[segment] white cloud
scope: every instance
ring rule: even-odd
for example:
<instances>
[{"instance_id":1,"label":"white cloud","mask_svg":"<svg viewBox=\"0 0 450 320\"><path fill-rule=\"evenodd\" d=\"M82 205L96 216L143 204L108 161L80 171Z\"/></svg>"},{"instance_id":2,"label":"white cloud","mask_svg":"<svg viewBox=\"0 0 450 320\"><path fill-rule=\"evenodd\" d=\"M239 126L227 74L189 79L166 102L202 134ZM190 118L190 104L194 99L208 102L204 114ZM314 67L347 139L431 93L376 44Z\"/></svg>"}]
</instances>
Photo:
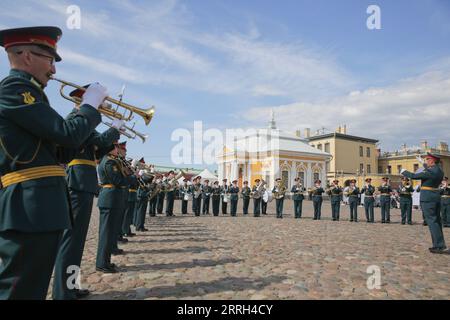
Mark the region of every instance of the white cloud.
<instances>
[{"instance_id":1,"label":"white cloud","mask_svg":"<svg viewBox=\"0 0 450 320\"><path fill-rule=\"evenodd\" d=\"M341 124L347 124L351 134L382 140L383 144L392 147L398 146L402 142L417 143L422 139L448 140L450 136L450 89L450 67L444 63L440 65L440 71L430 71L416 77L403 80L389 86L381 88L371 88L361 91L354 91L346 95L327 99L319 103L301 102L285 105L251 109L246 113L245 118L255 124L266 123L269 118L270 110L274 108L279 127L290 130L309 128L326 128L333 131Z\"/></svg>"}]
</instances>

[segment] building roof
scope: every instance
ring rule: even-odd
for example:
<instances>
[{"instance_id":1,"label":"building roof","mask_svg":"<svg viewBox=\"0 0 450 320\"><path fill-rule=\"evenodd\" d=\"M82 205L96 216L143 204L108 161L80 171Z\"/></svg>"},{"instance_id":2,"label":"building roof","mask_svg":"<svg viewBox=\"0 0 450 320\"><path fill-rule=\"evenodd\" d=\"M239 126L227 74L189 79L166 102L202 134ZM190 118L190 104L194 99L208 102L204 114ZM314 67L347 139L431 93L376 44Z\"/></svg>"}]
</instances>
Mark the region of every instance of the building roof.
<instances>
[{"instance_id":1,"label":"building roof","mask_svg":"<svg viewBox=\"0 0 450 320\"><path fill-rule=\"evenodd\" d=\"M367 138L356 136L334 132L333 133L329 133L325 134L312 136L306 139L309 141L312 141L324 139L329 138L337 138L347 140L356 141L360 141L377 144L379 141L375 139Z\"/></svg>"}]
</instances>

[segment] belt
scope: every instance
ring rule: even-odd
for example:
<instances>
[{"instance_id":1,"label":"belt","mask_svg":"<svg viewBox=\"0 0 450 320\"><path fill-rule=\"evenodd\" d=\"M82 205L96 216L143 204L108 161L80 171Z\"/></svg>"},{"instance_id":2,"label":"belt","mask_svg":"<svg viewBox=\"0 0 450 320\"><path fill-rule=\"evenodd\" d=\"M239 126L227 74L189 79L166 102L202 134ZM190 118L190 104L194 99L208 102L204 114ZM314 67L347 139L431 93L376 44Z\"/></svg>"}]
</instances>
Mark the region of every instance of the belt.
<instances>
[{"instance_id":1,"label":"belt","mask_svg":"<svg viewBox=\"0 0 450 320\"><path fill-rule=\"evenodd\" d=\"M374 197L374 195L365 195L365 197Z\"/></svg>"},{"instance_id":2,"label":"belt","mask_svg":"<svg viewBox=\"0 0 450 320\"><path fill-rule=\"evenodd\" d=\"M129 192L137 192L137 189L129 189Z\"/></svg>"},{"instance_id":3,"label":"belt","mask_svg":"<svg viewBox=\"0 0 450 320\"><path fill-rule=\"evenodd\" d=\"M27 181L32 180L49 177L66 177L65 170L61 167L57 165L49 165L47 166L43 166L26 169L20 170L13 172L8 173L1 177L1 183L4 189L5 188L11 185L16 184Z\"/></svg>"},{"instance_id":4,"label":"belt","mask_svg":"<svg viewBox=\"0 0 450 320\"><path fill-rule=\"evenodd\" d=\"M440 189L438 188L436 188L424 186L420 188L422 189L420 190L433 191L440 191Z\"/></svg>"},{"instance_id":5,"label":"belt","mask_svg":"<svg viewBox=\"0 0 450 320\"><path fill-rule=\"evenodd\" d=\"M77 165L86 165L96 167L96 162L91 160L79 159L74 159L68 164L68 168L69 167Z\"/></svg>"},{"instance_id":6,"label":"belt","mask_svg":"<svg viewBox=\"0 0 450 320\"><path fill-rule=\"evenodd\" d=\"M382 193L379 195L390 196L390 194L388 193Z\"/></svg>"},{"instance_id":7,"label":"belt","mask_svg":"<svg viewBox=\"0 0 450 320\"><path fill-rule=\"evenodd\" d=\"M440 197L445 198L450 198L450 195L443 195Z\"/></svg>"},{"instance_id":8,"label":"belt","mask_svg":"<svg viewBox=\"0 0 450 320\"><path fill-rule=\"evenodd\" d=\"M358 195L352 195L354 194L350 195L348 196L350 197L358 197Z\"/></svg>"},{"instance_id":9,"label":"belt","mask_svg":"<svg viewBox=\"0 0 450 320\"><path fill-rule=\"evenodd\" d=\"M100 186L103 188L107 188L111 189L115 188L122 189L128 188L125 186L116 186L112 184L105 184Z\"/></svg>"}]
</instances>

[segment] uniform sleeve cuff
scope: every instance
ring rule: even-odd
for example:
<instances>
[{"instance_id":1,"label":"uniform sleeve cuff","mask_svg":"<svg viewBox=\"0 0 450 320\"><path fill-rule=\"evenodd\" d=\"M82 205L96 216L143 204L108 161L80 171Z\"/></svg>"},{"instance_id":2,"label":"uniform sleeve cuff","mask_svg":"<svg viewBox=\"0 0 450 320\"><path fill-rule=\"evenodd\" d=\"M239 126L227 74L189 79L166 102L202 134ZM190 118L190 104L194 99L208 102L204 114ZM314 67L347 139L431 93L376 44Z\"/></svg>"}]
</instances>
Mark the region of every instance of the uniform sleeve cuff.
<instances>
[{"instance_id":1,"label":"uniform sleeve cuff","mask_svg":"<svg viewBox=\"0 0 450 320\"><path fill-rule=\"evenodd\" d=\"M82 104L84 105L80 106L78 114L86 117L93 123L94 123L96 127L101 121L101 114L95 108L90 105L86 104Z\"/></svg>"}]
</instances>

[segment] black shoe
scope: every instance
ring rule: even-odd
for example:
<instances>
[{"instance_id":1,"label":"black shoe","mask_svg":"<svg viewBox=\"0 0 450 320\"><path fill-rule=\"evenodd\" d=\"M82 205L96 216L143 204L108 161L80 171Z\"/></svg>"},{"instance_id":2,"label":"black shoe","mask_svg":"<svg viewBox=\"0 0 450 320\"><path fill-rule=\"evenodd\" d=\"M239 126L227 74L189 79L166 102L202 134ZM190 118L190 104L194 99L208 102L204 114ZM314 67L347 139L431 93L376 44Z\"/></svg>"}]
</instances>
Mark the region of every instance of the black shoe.
<instances>
[{"instance_id":1,"label":"black shoe","mask_svg":"<svg viewBox=\"0 0 450 320\"><path fill-rule=\"evenodd\" d=\"M353 222L353 220L351 219L348 221Z\"/></svg>"},{"instance_id":2,"label":"black shoe","mask_svg":"<svg viewBox=\"0 0 450 320\"><path fill-rule=\"evenodd\" d=\"M124 250L120 249L119 249L112 251L111 254L114 255L122 255L124 254Z\"/></svg>"},{"instance_id":3,"label":"black shoe","mask_svg":"<svg viewBox=\"0 0 450 320\"><path fill-rule=\"evenodd\" d=\"M388 220L385 222L389 224L390 222L390 220Z\"/></svg>"},{"instance_id":4,"label":"black shoe","mask_svg":"<svg viewBox=\"0 0 450 320\"><path fill-rule=\"evenodd\" d=\"M450 225L448 224L446 224L442 227L446 228L450 228Z\"/></svg>"},{"instance_id":5,"label":"black shoe","mask_svg":"<svg viewBox=\"0 0 450 320\"><path fill-rule=\"evenodd\" d=\"M117 273L117 270L115 268L107 267L96 267L96 271L104 273Z\"/></svg>"},{"instance_id":6,"label":"black shoe","mask_svg":"<svg viewBox=\"0 0 450 320\"><path fill-rule=\"evenodd\" d=\"M89 295L90 293L90 291L86 289L77 289L76 288L75 293L77 299L81 299Z\"/></svg>"},{"instance_id":7,"label":"black shoe","mask_svg":"<svg viewBox=\"0 0 450 320\"><path fill-rule=\"evenodd\" d=\"M117 240L122 243L127 243L129 240L126 238L121 237Z\"/></svg>"},{"instance_id":8,"label":"black shoe","mask_svg":"<svg viewBox=\"0 0 450 320\"><path fill-rule=\"evenodd\" d=\"M427 226L428 225L427 222L424 221L422 224L423 226Z\"/></svg>"},{"instance_id":9,"label":"black shoe","mask_svg":"<svg viewBox=\"0 0 450 320\"><path fill-rule=\"evenodd\" d=\"M413 225L413 223L411 222L407 222L408 225Z\"/></svg>"},{"instance_id":10,"label":"black shoe","mask_svg":"<svg viewBox=\"0 0 450 320\"><path fill-rule=\"evenodd\" d=\"M450 254L450 251L448 249L442 248L429 248L429 250L431 253L440 254Z\"/></svg>"},{"instance_id":11,"label":"black shoe","mask_svg":"<svg viewBox=\"0 0 450 320\"><path fill-rule=\"evenodd\" d=\"M383 224L387 223L385 221L381 221L382 225Z\"/></svg>"},{"instance_id":12,"label":"black shoe","mask_svg":"<svg viewBox=\"0 0 450 320\"><path fill-rule=\"evenodd\" d=\"M149 230L145 228L141 228L138 230L136 231L145 232L149 231Z\"/></svg>"},{"instance_id":13,"label":"black shoe","mask_svg":"<svg viewBox=\"0 0 450 320\"><path fill-rule=\"evenodd\" d=\"M129 237L133 237L137 235L134 233L128 233L123 236Z\"/></svg>"},{"instance_id":14,"label":"black shoe","mask_svg":"<svg viewBox=\"0 0 450 320\"><path fill-rule=\"evenodd\" d=\"M400 223L403 225L407 224L403 221Z\"/></svg>"}]
</instances>

